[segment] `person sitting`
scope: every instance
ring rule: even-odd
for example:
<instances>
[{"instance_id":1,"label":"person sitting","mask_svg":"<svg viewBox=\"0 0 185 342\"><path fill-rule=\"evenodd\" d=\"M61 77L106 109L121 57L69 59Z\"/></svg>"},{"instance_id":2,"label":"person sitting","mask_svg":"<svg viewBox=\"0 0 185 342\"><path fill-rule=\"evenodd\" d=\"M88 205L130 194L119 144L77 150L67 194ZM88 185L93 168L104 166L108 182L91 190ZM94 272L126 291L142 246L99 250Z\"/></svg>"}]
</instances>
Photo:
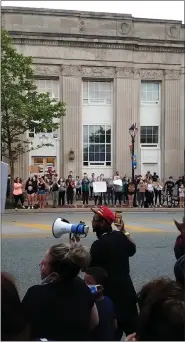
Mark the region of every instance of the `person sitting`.
<instances>
[{"instance_id":1,"label":"person sitting","mask_svg":"<svg viewBox=\"0 0 185 342\"><path fill-rule=\"evenodd\" d=\"M26 319L24 309L19 296L17 289L15 285L14 280L8 273L2 271L1 276L1 341L31 341L30 327Z\"/></svg>"},{"instance_id":2,"label":"person sitting","mask_svg":"<svg viewBox=\"0 0 185 342\"><path fill-rule=\"evenodd\" d=\"M108 276L106 271L100 267L93 267L87 269L84 278L85 283L93 290L97 287L97 292L94 293L94 295L99 316L99 323L92 333L91 338L92 341L114 341L115 334L117 327L117 323L113 304L109 297L103 295L103 290L107 280Z\"/></svg>"},{"instance_id":3,"label":"person sitting","mask_svg":"<svg viewBox=\"0 0 185 342\"><path fill-rule=\"evenodd\" d=\"M42 285L36 285L29 288L22 302L31 325L32 338L44 338L55 341L60 340L77 341L88 340L90 334L90 330L95 328L99 322L98 311L91 292L82 279L78 277L81 268L87 268L90 258L89 252L84 247L79 244L66 244L62 243L49 248L40 264L40 268L42 281Z\"/></svg>"},{"instance_id":4,"label":"person sitting","mask_svg":"<svg viewBox=\"0 0 185 342\"><path fill-rule=\"evenodd\" d=\"M143 287L138 295L138 303L140 311L138 322L138 326L136 332L125 339L128 341L184 341L185 321L185 303L184 292L181 286L178 285L176 281L171 280L169 279L161 278L152 281L147 284Z\"/></svg>"}]
</instances>

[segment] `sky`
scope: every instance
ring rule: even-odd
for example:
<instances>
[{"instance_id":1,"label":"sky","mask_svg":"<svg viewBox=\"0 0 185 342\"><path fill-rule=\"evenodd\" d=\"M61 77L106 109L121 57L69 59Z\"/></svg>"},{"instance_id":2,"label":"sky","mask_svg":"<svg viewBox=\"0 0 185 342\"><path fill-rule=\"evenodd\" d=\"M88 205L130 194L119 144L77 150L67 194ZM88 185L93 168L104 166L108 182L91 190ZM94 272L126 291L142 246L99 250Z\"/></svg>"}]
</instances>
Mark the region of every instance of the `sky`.
<instances>
[{"instance_id":1,"label":"sky","mask_svg":"<svg viewBox=\"0 0 185 342\"><path fill-rule=\"evenodd\" d=\"M55 9L74 10L85 11L104 12L119 13L130 14L134 17L145 18L158 19L179 20L184 23L184 1L18 1L1 1L2 6L27 7L48 8Z\"/></svg>"}]
</instances>

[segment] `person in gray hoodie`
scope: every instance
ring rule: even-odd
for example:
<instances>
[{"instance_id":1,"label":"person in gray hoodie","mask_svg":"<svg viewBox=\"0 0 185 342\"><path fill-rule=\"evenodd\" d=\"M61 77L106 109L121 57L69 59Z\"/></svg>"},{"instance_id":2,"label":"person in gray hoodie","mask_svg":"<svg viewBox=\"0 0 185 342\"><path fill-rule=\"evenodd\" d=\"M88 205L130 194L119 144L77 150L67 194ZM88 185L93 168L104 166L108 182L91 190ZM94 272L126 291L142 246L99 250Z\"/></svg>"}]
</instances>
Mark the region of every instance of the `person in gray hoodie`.
<instances>
[{"instance_id":1,"label":"person in gray hoodie","mask_svg":"<svg viewBox=\"0 0 185 342\"><path fill-rule=\"evenodd\" d=\"M115 202L115 207L118 199L119 202L120 207L122 203L122 185L115 185L114 183ZM115 181L116 180L120 179L120 177L116 177Z\"/></svg>"}]
</instances>

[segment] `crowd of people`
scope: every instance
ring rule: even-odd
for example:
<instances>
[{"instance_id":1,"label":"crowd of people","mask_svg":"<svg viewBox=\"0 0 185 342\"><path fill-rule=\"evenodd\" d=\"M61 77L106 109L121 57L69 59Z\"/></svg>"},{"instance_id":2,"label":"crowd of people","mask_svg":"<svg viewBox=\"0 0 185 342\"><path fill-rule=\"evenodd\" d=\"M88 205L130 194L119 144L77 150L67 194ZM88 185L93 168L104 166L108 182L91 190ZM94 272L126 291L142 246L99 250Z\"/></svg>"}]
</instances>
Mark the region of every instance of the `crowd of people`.
<instances>
[{"instance_id":1,"label":"crowd of people","mask_svg":"<svg viewBox=\"0 0 185 342\"><path fill-rule=\"evenodd\" d=\"M139 207L143 208L160 207L164 205L168 205L172 206L172 198L174 197L179 207L184 208L185 194L185 177L183 176L176 181L171 177L163 184L156 173L152 175L149 170L144 178L140 175L136 176L134 180L125 176L121 177L117 171L114 177L105 178L103 174L96 177L93 172L90 178L85 172L82 178L73 176L73 172L70 171L67 179L60 177L59 179L56 174L49 176L37 176L29 177L27 181L24 184L20 178L16 178L14 182L13 191L15 202L15 208L17 208L19 201L23 209L24 208L25 194L27 198L28 208L33 208L38 205L41 209L48 205L48 199L51 193L54 208L58 206L73 206L74 202L81 201L83 206L89 206L89 200L94 201L94 206L100 205L117 206L117 204L120 206L128 205L130 207ZM93 182L106 182L106 192L95 192L93 186ZM121 185L114 184L114 180L121 180Z\"/></svg>"},{"instance_id":2,"label":"crowd of people","mask_svg":"<svg viewBox=\"0 0 185 342\"><path fill-rule=\"evenodd\" d=\"M174 250L177 261L174 267L175 280L164 278L155 279L146 284L137 295L130 275L129 258L136 254L136 245L125 228L123 221L117 226L117 230L113 230L112 226L115 221L115 215L108 207L102 206L98 208L91 208L94 213L92 226L97 238L91 246L90 251L81 245L80 241L67 244L63 243L50 247L40 263L40 270L42 282L38 285L31 286L21 301L13 279L8 273L1 273L1 284L2 288L1 297L2 302L1 327L2 341L28 340L73 341L120 341L124 332L128 341L183 341L185 329L185 300L184 296L185 274L184 262L185 258L184 251L185 217L182 223L174 221L180 233L175 243ZM84 277L79 276L80 271L84 273Z\"/></svg>"}]
</instances>

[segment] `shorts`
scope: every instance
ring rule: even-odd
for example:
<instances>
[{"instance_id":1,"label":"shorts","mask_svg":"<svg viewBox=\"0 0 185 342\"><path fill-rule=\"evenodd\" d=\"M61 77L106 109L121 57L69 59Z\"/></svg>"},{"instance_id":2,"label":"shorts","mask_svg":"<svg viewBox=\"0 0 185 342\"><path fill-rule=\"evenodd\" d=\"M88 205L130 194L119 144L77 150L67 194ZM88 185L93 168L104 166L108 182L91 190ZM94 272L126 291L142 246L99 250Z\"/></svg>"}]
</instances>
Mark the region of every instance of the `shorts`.
<instances>
[{"instance_id":1,"label":"shorts","mask_svg":"<svg viewBox=\"0 0 185 342\"><path fill-rule=\"evenodd\" d=\"M34 196L36 194L32 192L31 193L27 192L27 195L30 196Z\"/></svg>"},{"instance_id":2,"label":"shorts","mask_svg":"<svg viewBox=\"0 0 185 342\"><path fill-rule=\"evenodd\" d=\"M45 194L45 190L39 190L38 193L40 195L44 195Z\"/></svg>"}]
</instances>

